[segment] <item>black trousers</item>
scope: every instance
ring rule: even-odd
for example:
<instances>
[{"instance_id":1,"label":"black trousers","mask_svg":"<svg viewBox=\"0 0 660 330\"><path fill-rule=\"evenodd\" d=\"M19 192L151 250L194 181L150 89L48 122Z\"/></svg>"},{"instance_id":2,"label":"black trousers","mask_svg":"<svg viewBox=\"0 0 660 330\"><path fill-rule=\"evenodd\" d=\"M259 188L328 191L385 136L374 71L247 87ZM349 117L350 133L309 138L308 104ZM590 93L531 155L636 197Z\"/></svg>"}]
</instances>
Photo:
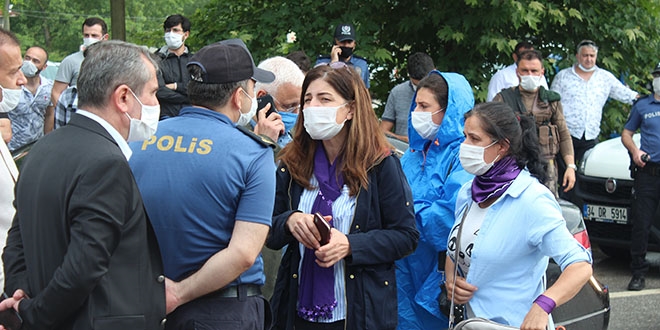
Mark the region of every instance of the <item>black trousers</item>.
<instances>
[{"instance_id":1,"label":"black trousers","mask_svg":"<svg viewBox=\"0 0 660 330\"><path fill-rule=\"evenodd\" d=\"M596 139L586 140L583 134L582 138L577 138L572 136L572 140L574 149L574 159L577 165L581 161L585 153L588 149L592 148L596 145L597 141Z\"/></svg>"},{"instance_id":2,"label":"black trousers","mask_svg":"<svg viewBox=\"0 0 660 330\"><path fill-rule=\"evenodd\" d=\"M660 176L655 176L641 170L637 172L634 183L634 188L635 192L633 196L632 207L632 214L633 226L631 236L631 270L633 275L644 275L648 272L649 264L645 259L648 245L649 232L653 223L657 221L656 217L660 203Z\"/></svg>"},{"instance_id":3,"label":"black trousers","mask_svg":"<svg viewBox=\"0 0 660 330\"><path fill-rule=\"evenodd\" d=\"M271 325L271 313L269 304L261 294L248 296L248 291L239 286L236 297L228 297L212 293L194 300L183 305L167 316L165 330L195 330L199 329L212 330L222 330L226 329L239 330L269 330Z\"/></svg>"}]
</instances>

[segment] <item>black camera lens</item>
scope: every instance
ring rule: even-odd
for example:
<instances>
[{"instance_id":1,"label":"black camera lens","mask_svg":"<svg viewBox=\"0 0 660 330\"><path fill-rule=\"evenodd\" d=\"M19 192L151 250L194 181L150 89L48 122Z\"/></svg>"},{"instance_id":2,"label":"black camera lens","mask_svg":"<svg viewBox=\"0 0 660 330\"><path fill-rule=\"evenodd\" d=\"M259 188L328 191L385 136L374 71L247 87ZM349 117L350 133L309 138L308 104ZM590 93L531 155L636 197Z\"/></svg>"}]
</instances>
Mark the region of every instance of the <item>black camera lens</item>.
<instances>
[{"instance_id":1,"label":"black camera lens","mask_svg":"<svg viewBox=\"0 0 660 330\"><path fill-rule=\"evenodd\" d=\"M641 160L646 163L650 161L650 158L649 154L645 154L641 156Z\"/></svg>"}]
</instances>

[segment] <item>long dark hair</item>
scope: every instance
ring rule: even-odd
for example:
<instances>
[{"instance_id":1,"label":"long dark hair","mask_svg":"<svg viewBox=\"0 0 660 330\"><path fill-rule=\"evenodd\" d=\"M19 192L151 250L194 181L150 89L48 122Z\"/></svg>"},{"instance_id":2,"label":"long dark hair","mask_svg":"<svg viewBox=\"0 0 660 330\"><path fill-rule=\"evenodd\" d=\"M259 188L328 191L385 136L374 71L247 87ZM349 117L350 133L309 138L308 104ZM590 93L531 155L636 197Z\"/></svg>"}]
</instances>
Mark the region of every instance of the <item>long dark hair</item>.
<instances>
[{"instance_id":1,"label":"long dark hair","mask_svg":"<svg viewBox=\"0 0 660 330\"><path fill-rule=\"evenodd\" d=\"M495 140L508 141L509 145L509 152L516 160L518 165L522 168L527 167L531 174L542 183L546 182L547 176L546 172L547 166L547 162L541 157L541 153L536 125L534 119L530 116L520 115L514 112L512 108L505 103L499 102L488 102L479 104L465 114L466 119L472 116L475 116L481 119L481 126L488 135Z\"/></svg>"}]
</instances>

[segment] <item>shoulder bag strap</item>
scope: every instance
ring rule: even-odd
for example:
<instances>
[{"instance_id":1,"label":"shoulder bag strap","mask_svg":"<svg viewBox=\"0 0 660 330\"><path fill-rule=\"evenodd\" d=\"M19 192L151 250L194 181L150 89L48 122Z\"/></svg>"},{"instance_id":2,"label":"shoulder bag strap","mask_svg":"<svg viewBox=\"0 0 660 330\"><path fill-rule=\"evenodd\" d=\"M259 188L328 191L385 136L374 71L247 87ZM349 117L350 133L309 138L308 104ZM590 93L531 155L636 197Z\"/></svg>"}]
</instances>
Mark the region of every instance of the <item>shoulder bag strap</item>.
<instances>
[{"instance_id":1,"label":"shoulder bag strap","mask_svg":"<svg viewBox=\"0 0 660 330\"><path fill-rule=\"evenodd\" d=\"M453 329L455 325L454 322L454 297L456 278L458 274L458 260L460 252L460 240L462 233L463 226L467 215L469 212L470 208L473 203L471 202L470 204L466 205L458 230L456 238L456 245L454 267L454 275L453 280L450 310L449 321L449 329Z\"/></svg>"}]
</instances>

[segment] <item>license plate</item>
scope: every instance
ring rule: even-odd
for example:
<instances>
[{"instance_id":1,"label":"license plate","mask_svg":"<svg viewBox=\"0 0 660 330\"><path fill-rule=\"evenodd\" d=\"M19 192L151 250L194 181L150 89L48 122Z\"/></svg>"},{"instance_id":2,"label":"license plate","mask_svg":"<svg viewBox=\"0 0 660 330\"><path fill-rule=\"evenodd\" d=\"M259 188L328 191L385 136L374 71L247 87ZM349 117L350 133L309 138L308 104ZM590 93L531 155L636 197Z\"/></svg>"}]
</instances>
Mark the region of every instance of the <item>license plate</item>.
<instances>
[{"instance_id":1,"label":"license plate","mask_svg":"<svg viewBox=\"0 0 660 330\"><path fill-rule=\"evenodd\" d=\"M628 222L627 208L606 206L589 204L585 204L583 211L585 219L594 221L603 222L617 223L622 224L627 224Z\"/></svg>"}]
</instances>

